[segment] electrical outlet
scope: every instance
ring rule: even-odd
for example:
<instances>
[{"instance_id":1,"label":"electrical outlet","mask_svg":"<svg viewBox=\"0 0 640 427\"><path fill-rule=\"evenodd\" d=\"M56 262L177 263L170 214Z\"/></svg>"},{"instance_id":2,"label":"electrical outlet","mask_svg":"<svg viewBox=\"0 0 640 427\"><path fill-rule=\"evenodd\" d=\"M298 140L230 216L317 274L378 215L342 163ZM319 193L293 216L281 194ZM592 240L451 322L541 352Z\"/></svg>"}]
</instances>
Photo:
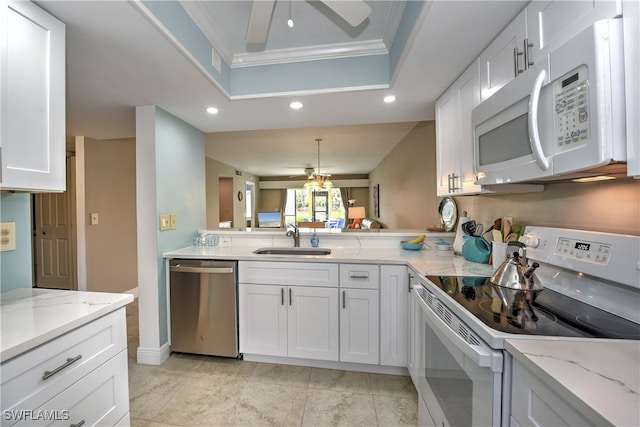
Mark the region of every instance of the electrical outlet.
<instances>
[{"instance_id":1,"label":"electrical outlet","mask_svg":"<svg viewBox=\"0 0 640 427\"><path fill-rule=\"evenodd\" d=\"M168 214L163 214L165 215L160 215L160 231L164 231L170 229L170 215Z\"/></svg>"},{"instance_id":2,"label":"electrical outlet","mask_svg":"<svg viewBox=\"0 0 640 427\"><path fill-rule=\"evenodd\" d=\"M171 214L170 217L170 229L174 230L177 229L177 214Z\"/></svg>"},{"instance_id":3,"label":"electrical outlet","mask_svg":"<svg viewBox=\"0 0 640 427\"><path fill-rule=\"evenodd\" d=\"M0 225L0 251L9 251L16 250L15 224L15 222L2 222Z\"/></svg>"}]
</instances>

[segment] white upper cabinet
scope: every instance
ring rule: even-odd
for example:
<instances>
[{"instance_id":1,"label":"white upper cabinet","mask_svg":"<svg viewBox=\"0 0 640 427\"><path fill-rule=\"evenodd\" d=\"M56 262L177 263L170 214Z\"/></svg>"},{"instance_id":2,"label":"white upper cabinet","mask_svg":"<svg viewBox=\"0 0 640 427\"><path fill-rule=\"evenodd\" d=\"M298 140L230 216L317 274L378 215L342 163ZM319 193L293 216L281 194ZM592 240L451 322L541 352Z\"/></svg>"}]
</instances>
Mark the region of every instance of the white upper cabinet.
<instances>
[{"instance_id":1,"label":"white upper cabinet","mask_svg":"<svg viewBox=\"0 0 640 427\"><path fill-rule=\"evenodd\" d=\"M473 137L471 115L472 111L480 102L478 61L474 61L471 65L436 102L435 107L436 119L437 163L437 196L470 194L482 192L482 186L474 184L475 178L473 163Z\"/></svg>"},{"instance_id":2,"label":"white upper cabinet","mask_svg":"<svg viewBox=\"0 0 640 427\"><path fill-rule=\"evenodd\" d=\"M0 188L4 190L45 191L64 191L66 187L65 170L65 25L31 2L21 1L8 1L0 13L0 37L1 55L0 78L0 143L2 168L0 178Z\"/></svg>"},{"instance_id":3,"label":"white upper cabinet","mask_svg":"<svg viewBox=\"0 0 640 427\"><path fill-rule=\"evenodd\" d=\"M613 0L577 1L567 0L547 0L545 1L533 1L526 7L528 40L531 45L529 50L531 57L534 61L548 54L598 20L614 18L622 14L621 0Z\"/></svg>"},{"instance_id":4,"label":"white upper cabinet","mask_svg":"<svg viewBox=\"0 0 640 427\"><path fill-rule=\"evenodd\" d=\"M527 37L526 24L527 26L526 10L523 10L482 53L479 58L480 66L480 85L481 99L486 100L501 88L516 77L521 70L524 70L523 54L519 55L524 45L524 42Z\"/></svg>"},{"instance_id":5,"label":"white upper cabinet","mask_svg":"<svg viewBox=\"0 0 640 427\"><path fill-rule=\"evenodd\" d=\"M531 2L480 55L480 88L482 101L487 99L513 79L526 72L532 65L598 20L613 18L622 15L621 0L603 0L585 1L563 0L541 0Z\"/></svg>"}]
</instances>

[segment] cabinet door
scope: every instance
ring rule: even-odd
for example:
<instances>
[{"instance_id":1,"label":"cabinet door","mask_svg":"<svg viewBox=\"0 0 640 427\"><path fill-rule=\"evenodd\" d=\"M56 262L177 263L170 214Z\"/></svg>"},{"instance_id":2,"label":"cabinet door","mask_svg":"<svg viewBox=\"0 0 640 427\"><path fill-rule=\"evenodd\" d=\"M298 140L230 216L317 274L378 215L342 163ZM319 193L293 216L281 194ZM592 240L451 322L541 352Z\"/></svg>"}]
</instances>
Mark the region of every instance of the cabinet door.
<instances>
[{"instance_id":1,"label":"cabinet door","mask_svg":"<svg viewBox=\"0 0 640 427\"><path fill-rule=\"evenodd\" d=\"M379 346L379 294L378 290L364 289L341 289L340 336L340 361L359 363L378 364Z\"/></svg>"},{"instance_id":2,"label":"cabinet door","mask_svg":"<svg viewBox=\"0 0 640 427\"><path fill-rule=\"evenodd\" d=\"M458 101L458 121L460 152L460 182L462 187L461 194L476 193L482 190L481 185L475 185L476 175L474 168L474 146L472 116L472 111L480 102L479 75L479 61L475 60L472 64L461 76L456 82Z\"/></svg>"},{"instance_id":3,"label":"cabinet door","mask_svg":"<svg viewBox=\"0 0 640 427\"><path fill-rule=\"evenodd\" d=\"M598 20L614 18L622 13L621 0L569 1L561 0L532 1L526 8L528 41L533 45L529 49L530 58L534 63L560 46Z\"/></svg>"},{"instance_id":4,"label":"cabinet door","mask_svg":"<svg viewBox=\"0 0 640 427\"><path fill-rule=\"evenodd\" d=\"M65 28L63 24L31 2L11 1L2 9L1 42L2 46L0 76L0 143L2 168L0 178L1 189L64 191L66 187L65 164Z\"/></svg>"},{"instance_id":5,"label":"cabinet door","mask_svg":"<svg viewBox=\"0 0 640 427\"><path fill-rule=\"evenodd\" d=\"M277 356L287 356L287 309L286 300L287 288L282 286L245 284L240 283L239 288L239 320L240 352Z\"/></svg>"},{"instance_id":6,"label":"cabinet door","mask_svg":"<svg viewBox=\"0 0 640 427\"><path fill-rule=\"evenodd\" d=\"M554 426L587 426L603 425L596 420L588 419L578 409L571 406L568 402L540 380L528 369L514 358L512 376L512 397L511 418L517 422L513 425L549 427Z\"/></svg>"},{"instance_id":7,"label":"cabinet door","mask_svg":"<svg viewBox=\"0 0 640 427\"><path fill-rule=\"evenodd\" d=\"M481 99L484 101L517 76L519 70L524 70L523 56L514 58L514 50L522 51L524 40L527 36L527 29L526 10L523 10L480 55L480 81Z\"/></svg>"},{"instance_id":8,"label":"cabinet door","mask_svg":"<svg viewBox=\"0 0 640 427\"><path fill-rule=\"evenodd\" d=\"M407 313L408 303L408 274L406 266L381 266L380 307L380 340L381 344L380 357L380 365L407 367L407 329L408 317Z\"/></svg>"},{"instance_id":9,"label":"cabinet door","mask_svg":"<svg viewBox=\"0 0 640 427\"><path fill-rule=\"evenodd\" d=\"M339 301L337 288L300 287L293 286L287 289L288 309L288 357L294 357L337 361L339 357L339 332L338 313Z\"/></svg>"},{"instance_id":10,"label":"cabinet door","mask_svg":"<svg viewBox=\"0 0 640 427\"><path fill-rule=\"evenodd\" d=\"M453 193L450 183L449 175L454 174L459 174L460 168L460 161L458 135L458 102L456 89L452 86L437 100L435 105L436 125L437 177L437 196L443 196L448 195Z\"/></svg>"}]
</instances>

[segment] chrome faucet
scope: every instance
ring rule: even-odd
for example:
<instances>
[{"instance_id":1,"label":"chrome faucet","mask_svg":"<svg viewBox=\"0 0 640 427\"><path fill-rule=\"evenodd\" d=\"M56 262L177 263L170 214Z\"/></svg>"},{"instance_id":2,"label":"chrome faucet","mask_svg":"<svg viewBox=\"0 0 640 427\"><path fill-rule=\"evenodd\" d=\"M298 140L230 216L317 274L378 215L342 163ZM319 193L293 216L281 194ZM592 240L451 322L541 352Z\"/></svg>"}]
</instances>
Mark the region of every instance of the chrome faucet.
<instances>
[{"instance_id":1,"label":"chrome faucet","mask_svg":"<svg viewBox=\"0 0 640 427\"><path fill-rule=\"evenodd\" d=\"M297 226L293 224L289 224L288 226L293 228L286 232L286 236L291 237L293 237L294 243L294 247L300 247L300 237L299 230Z\"/></svg>"}]
</instances>

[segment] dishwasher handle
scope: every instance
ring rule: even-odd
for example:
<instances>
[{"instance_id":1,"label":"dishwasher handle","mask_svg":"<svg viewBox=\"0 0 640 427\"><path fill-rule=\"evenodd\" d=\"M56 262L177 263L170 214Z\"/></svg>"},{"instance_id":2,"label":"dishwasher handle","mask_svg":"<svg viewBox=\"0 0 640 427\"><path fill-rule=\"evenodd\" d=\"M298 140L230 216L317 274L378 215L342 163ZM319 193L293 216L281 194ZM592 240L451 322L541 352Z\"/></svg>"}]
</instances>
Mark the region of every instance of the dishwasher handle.
<instances>
[{"instance_id":1,"label":"dishwasher handle","mask_svg":"<svg viewBox=\"0 0 640 427\"><path fill-rule=\"evenodd\" d=\"M182 266L178 264L170 266L170 271L178 272L193 273L221 274L229 274L234 272L234 267L204 267Z\"/></svg>"}]
</instances>

